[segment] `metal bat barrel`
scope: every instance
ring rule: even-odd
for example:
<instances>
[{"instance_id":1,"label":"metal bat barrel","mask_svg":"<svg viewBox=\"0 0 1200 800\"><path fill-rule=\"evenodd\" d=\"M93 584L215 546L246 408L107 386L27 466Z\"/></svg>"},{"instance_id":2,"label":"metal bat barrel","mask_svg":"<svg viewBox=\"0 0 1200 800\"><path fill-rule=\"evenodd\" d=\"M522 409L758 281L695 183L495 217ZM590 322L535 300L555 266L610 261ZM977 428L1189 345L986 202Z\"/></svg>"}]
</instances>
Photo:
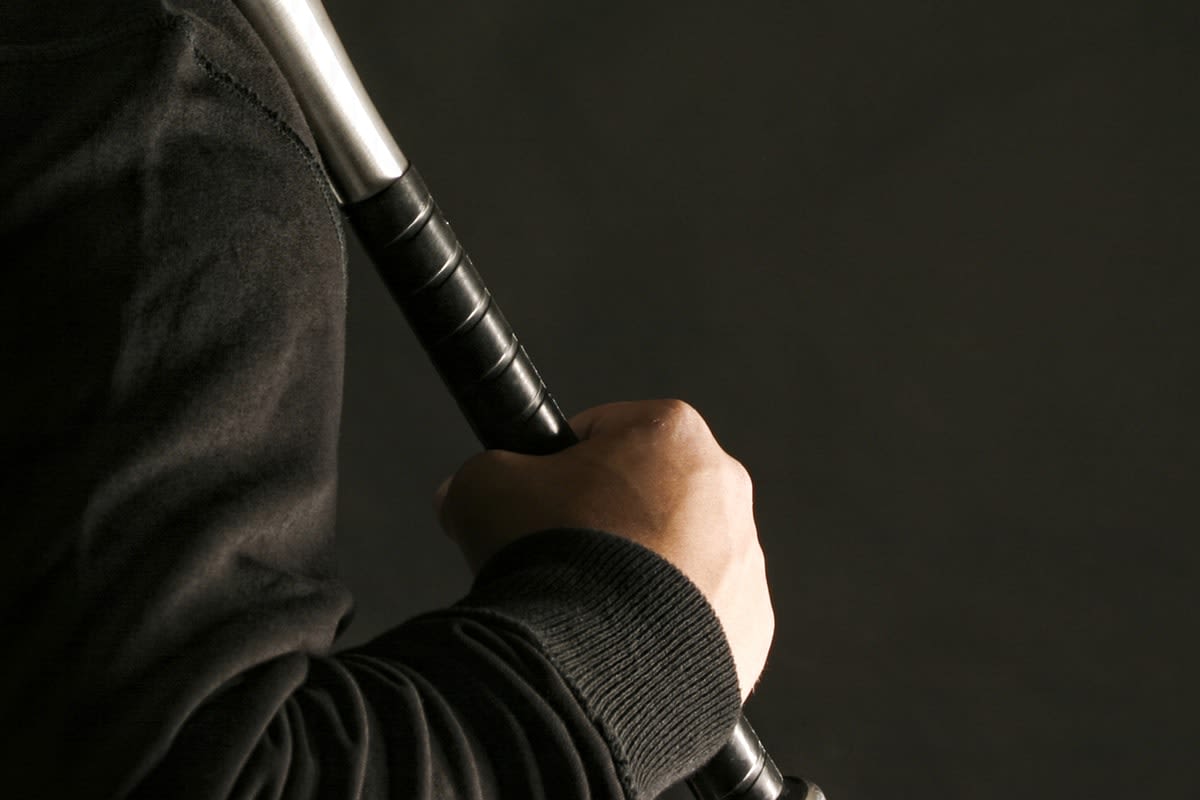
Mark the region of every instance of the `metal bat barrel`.
<instances>
[{"instance_id":1,"label":"metal bat barrel","mask_svg":"<svg viewBox=\"0 0 1200 800\"><path fill-rule=\"evenodd\" d=\"M419 176L401 152L364 89L322 5L316 0L235 0L266 45L294 91L317 142L340 200L387 286L483 445L532 454L554 453L577 441L554 399ZM785 796L803 800L824 800L816 786L794 778L784 778L743 715L728 743L687 783L698 800L775 800Z\"/></svg>"}]
</instances>

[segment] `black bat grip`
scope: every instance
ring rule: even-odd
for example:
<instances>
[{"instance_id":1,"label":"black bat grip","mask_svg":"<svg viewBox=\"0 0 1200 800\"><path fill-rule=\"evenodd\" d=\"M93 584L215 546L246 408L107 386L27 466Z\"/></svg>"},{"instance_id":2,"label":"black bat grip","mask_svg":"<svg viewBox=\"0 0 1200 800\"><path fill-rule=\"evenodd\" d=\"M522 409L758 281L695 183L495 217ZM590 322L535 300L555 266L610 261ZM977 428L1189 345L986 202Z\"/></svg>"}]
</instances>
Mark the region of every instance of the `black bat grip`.
<instances>
[{"instance_id":1,"label":"black bat grip","mask_svg":"<svg viewBox=\"0 0 1200 800\"><path fill-rule=\"evenodd\" d=\"M414 167L410 167L386 189L345 209L387 286L484 447L533 454L554 453L578 442L568 423ZM788 795L803 800L804 793L796 795L764 749L745 717L741 716L730 741L688 783L699 800L771 800Z\"/></svg>"},{"instance_id":2,"label":"black bat grip","mask_svg":"<svg viewBox=\"0 0 1200 800\"><path fill-rule=\"evenodd\" d=\"M534 454L554 453L578 441L559 408L417 172L412 166L385 190L345 209L388 288L484 447Z\"/></svg>"}]
</instances>

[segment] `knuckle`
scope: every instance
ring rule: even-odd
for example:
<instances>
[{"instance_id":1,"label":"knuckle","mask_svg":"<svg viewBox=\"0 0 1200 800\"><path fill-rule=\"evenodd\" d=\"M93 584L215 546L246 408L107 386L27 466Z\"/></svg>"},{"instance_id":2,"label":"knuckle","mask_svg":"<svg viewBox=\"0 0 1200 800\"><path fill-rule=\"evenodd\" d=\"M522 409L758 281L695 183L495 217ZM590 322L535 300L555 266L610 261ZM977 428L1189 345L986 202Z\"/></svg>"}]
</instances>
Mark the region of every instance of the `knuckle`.
<instances>
[{"instance_id":1,"label":"knuckle","mask_svg":"<svg viewBox=\"0 0 1200 800\"><path fill-rule=\"evenodd\" d=\"M675 398L667 398L654 401L656 415L665 421L675 423L685 422L694 416L699 416L695 409L685 401Z\"/></svg>"},{"instance_id":2,"label":"knuckle","mask_svg":"<svg viewBox=\"0 0 1200 800\"><path fill-rule=\"evenodd\" d=\"M655 418L659 426L676 435L682 434L692 436L708 433L708 426L698 411L685 401L677 399L665 399L656 401Z\"/></svg>"},{"instance_id":3,"label":"knuckle","mask_svg":"<svg viewBox=\"0 0 1200 800\"><path fill-rule=\"evenodd\" d=\"M753 480L749 471L742 462L730 456L731 466L735 479L740 486L748 490L752 489L753 485Z\"/></svg>"},{"instance_id":4,"label":"knuckle","mask_svg":"<svg viewBox=\"0 0 1200 800\"><path fill-rule=\"evenodd\" d=\"M745 465L731 456L726 457L726 467L727 479L732 488L742 496L753 497L753 479Z\"/></svg>"}]
</instances>

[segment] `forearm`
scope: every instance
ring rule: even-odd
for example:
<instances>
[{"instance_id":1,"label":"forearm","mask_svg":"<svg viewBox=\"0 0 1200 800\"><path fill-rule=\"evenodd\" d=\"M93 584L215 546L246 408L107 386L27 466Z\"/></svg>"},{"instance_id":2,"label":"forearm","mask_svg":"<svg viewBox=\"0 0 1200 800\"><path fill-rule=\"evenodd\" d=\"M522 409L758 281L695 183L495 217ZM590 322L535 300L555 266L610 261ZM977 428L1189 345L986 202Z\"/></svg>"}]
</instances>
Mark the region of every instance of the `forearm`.
<instances>
[{"instance_id":1,"label":"forearm","mask_svg":"<svg viewBox=\"0 0 1200 800\"><path fill-rule=\"evenodd\" d=\"M482 573L474 591L454 607L409 621L362 647L327 658L279 657L239 677L239 682L211 699L190 718L139 795L208 798L240 795L250 787L278 787L284 797L555 798L653 797L668 784L690 773L724 741L738 710L736 679L720 627L695 588L662 559L621 539L596 532L565 531L540 534L505 551Z\"/></svg>"}]
</instances>

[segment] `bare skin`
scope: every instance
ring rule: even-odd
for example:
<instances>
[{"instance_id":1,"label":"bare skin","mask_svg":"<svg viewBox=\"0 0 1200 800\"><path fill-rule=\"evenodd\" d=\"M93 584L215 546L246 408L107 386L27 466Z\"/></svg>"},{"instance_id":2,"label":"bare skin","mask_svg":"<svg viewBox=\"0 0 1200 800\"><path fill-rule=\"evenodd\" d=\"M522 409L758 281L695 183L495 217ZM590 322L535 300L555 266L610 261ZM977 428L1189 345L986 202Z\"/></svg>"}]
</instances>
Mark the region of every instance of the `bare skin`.
<instances>
[{"instance_id":1,"label":"bare skin","mask_svg":"<svg viewBox=\"0 0 1200 800\"><path fill-rule=\"evenodd\" d=\"M474 572L495 552L523 535L554 527L580 527L608 531L639 543L669 560L701 590L721 621L735 661L743 702L763 670L774 631L774 618L766 578L764 560L753 516L752 483L746 470L720 447L700 414L680 400L656 400L602 405L577 415L570 421L581 443L551 456L528 456L502 451L488 451L472 457L439 490L434 501L442 527L461 549Z\"/></svg>"}]
</instances>

